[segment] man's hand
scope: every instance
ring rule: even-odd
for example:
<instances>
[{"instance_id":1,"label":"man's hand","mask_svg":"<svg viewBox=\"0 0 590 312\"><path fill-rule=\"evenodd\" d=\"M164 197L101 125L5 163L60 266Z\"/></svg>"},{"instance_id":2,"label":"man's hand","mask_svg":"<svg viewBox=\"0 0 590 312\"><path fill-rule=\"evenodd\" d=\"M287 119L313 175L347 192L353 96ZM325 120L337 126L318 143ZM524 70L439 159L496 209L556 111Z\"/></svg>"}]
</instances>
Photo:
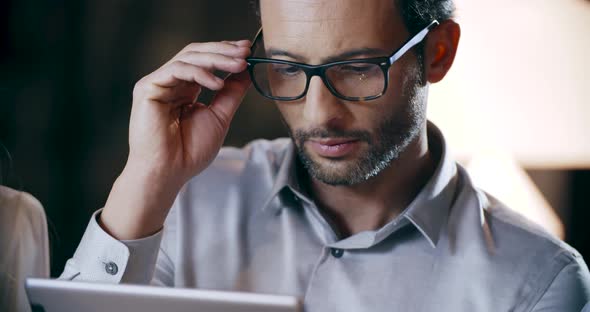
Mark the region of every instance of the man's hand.
<instances>
[{"instance_id":1,"label":"man's hand","mask_svg":"<svg viewBox=\"0 0 590 312\"><path fill-rule=\"evenodd\" d=\"M134 88L129 137L130 152L125 169L114 185L100 218L102 227L117 239L137 239L157 232L162 226L175 197L184 183L207 167L217 154L223 143L233 116L250 84L250 80L245 70L247 65L245 59L250 53L250 41L244 40L235 42L192 43L156 71L141 79ZM204 87L218 92L209 106L194 102ZM234 74L224 81L212 73L217 70Z\"/></svg>"}]
</instances>

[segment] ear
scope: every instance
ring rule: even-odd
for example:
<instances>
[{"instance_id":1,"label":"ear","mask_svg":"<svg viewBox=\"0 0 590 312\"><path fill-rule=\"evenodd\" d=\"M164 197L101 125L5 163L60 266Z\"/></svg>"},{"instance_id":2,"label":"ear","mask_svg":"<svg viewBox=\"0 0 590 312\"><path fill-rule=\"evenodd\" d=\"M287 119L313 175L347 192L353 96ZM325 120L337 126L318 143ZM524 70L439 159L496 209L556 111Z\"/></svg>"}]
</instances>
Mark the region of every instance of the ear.
<instances>
[{"instance_id":1,"label":"ear","mask_svg":"<svg viewBox=\"0 0 590 312\"><path fill-rule=\"evenodd\" d=\"M434 83L441 81L446 75L450 69L455 58L460 37L461 30L459 25L454 20L446 20L432 30L428 35L424 52L424 66L427 82Z\"/></svg>"}]
</instances>

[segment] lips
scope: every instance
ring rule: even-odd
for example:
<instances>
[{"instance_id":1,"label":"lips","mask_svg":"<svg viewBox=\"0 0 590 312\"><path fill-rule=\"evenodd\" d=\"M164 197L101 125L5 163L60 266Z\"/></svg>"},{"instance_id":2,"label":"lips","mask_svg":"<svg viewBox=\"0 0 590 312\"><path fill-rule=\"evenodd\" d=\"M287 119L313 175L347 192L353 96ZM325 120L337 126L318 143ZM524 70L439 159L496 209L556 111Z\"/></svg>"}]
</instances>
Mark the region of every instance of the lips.
<instances>
[{"instance_id":1,"label":"lips","mask_svg":"<svg viewBox=\"0 0 590 312\"><path fill-rule=\"evenodd\" d=\"M328 138L324 139L319 139L315 140L313 139L308 142L312 150L320 156L328 158L341 158L353 153L359 146L360 142L359 140L342 138Z\"/></svg>"}]
</instances>

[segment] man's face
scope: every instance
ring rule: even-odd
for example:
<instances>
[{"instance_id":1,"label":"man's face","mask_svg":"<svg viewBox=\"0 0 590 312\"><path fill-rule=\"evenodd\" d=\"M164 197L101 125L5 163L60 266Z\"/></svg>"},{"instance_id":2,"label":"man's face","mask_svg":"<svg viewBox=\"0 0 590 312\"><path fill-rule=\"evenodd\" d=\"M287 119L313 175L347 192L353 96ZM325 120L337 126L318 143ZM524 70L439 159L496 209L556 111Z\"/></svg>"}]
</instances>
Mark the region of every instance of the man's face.
<instances>
[{"instance_id":1,"label":"man's face","mask_svg":"<svg viewBox=\"0 0 590 312\"><path fill-rule=\"evenodd\" d=\"M378 174L396 160L417 137L425 123L426 88L420 85L421 70L414 53L407 53L390 68L388 89L382 97L369 101L346 101L333 96L319 77L312 78L307 95L300 100L288 102L277 102L278 107L294 141L301 159L311 176L322 182L332 185L354 185L365 181ZM367 48L375 52L354 55L351 59L387 56L400 47L410 37L392 0L374 0L370 1L348 0L261 0L261 15L266 50L275 50L287 52L268 57L316 65L343 53Z\"/></svg>"}]
</instances>

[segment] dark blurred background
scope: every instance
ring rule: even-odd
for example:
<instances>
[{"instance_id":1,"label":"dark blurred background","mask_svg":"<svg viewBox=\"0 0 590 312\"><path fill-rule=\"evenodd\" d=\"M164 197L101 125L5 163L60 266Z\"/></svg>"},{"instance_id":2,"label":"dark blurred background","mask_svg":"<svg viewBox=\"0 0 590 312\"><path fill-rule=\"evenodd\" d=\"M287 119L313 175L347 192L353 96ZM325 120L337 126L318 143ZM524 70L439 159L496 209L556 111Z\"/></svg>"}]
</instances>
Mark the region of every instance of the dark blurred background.
<instances>
[{"instance_id":1,"label":"dark blurred background","mask_svg":"<svg viewBox=\"0 0 590 312\"><path fill-rule=\"evenodd\" d=\"M92 212L104 204L112 184L124 165L128 151L127 134L132 89L135 82L158 67L190 42L251 39L259 26L249 0L192 1L188 0L90 0L86 1L72 0L0 0L0 140L13 157L9 185L32 194L45 206L50 226L52 276L59 275L66 260L72 255ZM590 179L590 172L586 170L528 170L530 175L556 209L566 227L566 240L585 255L586 260L590 258L590 241L585 222L590 218L587 191ZM285 135L274 106L250 90L233 123L225 145L240 146L255 138L272 138ZM551 194L550 190L553 183L567 184L565 193Z\"/></svg>"}]
</instances>

